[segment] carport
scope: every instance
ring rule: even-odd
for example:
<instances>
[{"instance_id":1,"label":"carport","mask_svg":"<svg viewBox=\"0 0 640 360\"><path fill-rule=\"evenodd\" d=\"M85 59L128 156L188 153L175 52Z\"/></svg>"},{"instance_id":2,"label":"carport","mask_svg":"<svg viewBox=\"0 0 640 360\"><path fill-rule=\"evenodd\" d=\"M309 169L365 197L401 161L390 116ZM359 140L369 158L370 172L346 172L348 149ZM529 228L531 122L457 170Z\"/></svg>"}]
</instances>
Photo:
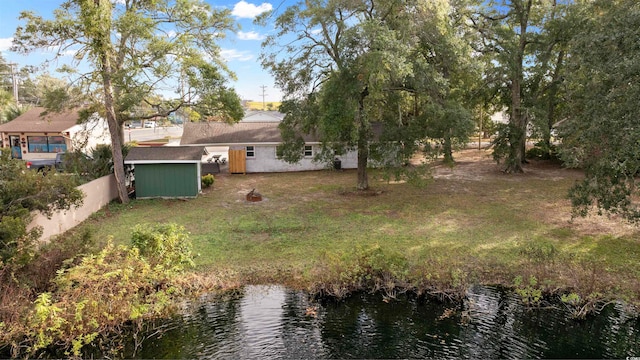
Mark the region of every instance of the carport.
<instances>
[{"instance_id":1,"label":"carport","mask_svg":"<svg viewBox=\"0 0 640 360\"><path fill-rule=\"evenodd\" d=\"M203 146L190 147L165 147L135 147L130 149L124 163L133 166L136 198L184 198L195 197L201 192L201 160L205 151Z\"/></svg>"}]
</instances>

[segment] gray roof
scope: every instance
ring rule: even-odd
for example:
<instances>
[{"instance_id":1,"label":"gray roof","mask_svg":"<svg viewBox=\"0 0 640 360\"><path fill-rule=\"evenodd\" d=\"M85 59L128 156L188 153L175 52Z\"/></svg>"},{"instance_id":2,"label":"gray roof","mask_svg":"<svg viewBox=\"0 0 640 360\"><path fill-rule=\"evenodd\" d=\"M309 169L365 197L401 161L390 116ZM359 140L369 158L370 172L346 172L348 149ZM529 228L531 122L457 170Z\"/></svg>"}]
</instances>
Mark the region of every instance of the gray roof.
<instances>
[{"instance_id":1,"label":"gray roof","mask_svg":"<svg viewBox=\"0 0 640 360\"><path fill-rule=\"evenodd\" d=\"M77 111L67 111L59 113L51 113L45 116L40 115L47 109L41 107L34 107L10 122L0 125L0 132L52 132L52 133L65 131L77 124L79 116Z\"/></svg>"},{"instance_id":2,"label":"gray roof","mask_svg":"<svg viewBox=\"0 0 640 360\"><path fill-rule=\"evenodd\" d=\"M132 164L138 162L155 162L160 163L183 162L198 162L201 160L205 150L203 146L187 146L183 147L164 146L160 147L134 147L130 149L124 163Z\"/></svg>"},{"instance_id":3,"label":"gray roof","mask_svg":"<svg viewBox=\"0 0 640 360\"><path fill-rule=\"evenodd\" d=\"M284 118L285 114L275 111L246 111L244 118L239 122L281 122Z\"/></svg>"},{"instance_id":4,"label":"gray roof","mask_svg":"<svg viewBox=\"0 0 640 360\"><path fill-rule=\"evenodd\" d=\"M240 122L232 125L220 122L202 122L198 123L188 122L184 124L181 145L192 144L215 144L220 145L243 144L274 143L281 143L282 139L278 122ZM316 142L318 141L315 137L308 135L304 135L305 142Z\"/></svg>"}]
</instances>

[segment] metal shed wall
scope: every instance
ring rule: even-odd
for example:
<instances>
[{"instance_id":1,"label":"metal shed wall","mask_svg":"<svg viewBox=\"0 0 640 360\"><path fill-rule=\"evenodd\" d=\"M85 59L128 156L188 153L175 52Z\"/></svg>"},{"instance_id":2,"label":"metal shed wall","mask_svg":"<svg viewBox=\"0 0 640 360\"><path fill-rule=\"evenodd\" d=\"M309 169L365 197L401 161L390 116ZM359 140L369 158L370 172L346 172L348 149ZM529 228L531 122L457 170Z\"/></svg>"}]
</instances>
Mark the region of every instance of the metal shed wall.
<instances>
[{"instance_id":1,"label":"metal shed wall","mask_svg":"<svg viewBox=\"0 0 640 360\"><path fill-rule=\"evenodd\" d=\"M199 164L193 163L168 163L161 164L135 164L136 198L165 197L196 197L199 192L199 184L200 180L198 170Z\"/></svg>"}]
</instances>

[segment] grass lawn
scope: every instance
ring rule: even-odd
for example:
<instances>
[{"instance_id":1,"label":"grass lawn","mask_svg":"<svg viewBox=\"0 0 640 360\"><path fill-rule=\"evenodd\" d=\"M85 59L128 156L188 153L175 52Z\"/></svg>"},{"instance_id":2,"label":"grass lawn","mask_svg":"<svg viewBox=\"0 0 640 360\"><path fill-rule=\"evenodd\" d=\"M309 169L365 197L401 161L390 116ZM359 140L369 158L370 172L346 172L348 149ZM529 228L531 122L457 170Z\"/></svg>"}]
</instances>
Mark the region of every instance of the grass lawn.
<instances>
[{"instance_id":1,"label":"grass lawn","mask_svg":"<svg viewBox=\"0 0 640 360\"><path fill-rule=\"evenodd\" d=\"M640 230L620 220L596 216L571 221L570 204L566 198L567 190L581 175L579 171L565 169L543 162L532 162L522 175L505 175L488 157L488 151L466 150L457 154L458 163L454 168L439 167L434 170L434 179L421 188L408 184L383 181L374 170L370 174L371 191L361 195L355 191L356 170L217 176L214 186L194 200L136 200L125 206L114 204L99 212L80 227L90 229L96 238L103 240L110 236L119 244L129 244L131 228L136 224L173 222L182 225L190 232L199 271L205 274L226 271L237 273L242 282L266 283L275 282L303 288L313 288L326 281L343 281L363 267L378 274L382 282L392 274L393 284L407 287L437 290L463 289L472 283L519 285L514 279L519 276L526 280L521 287L534 286L548 293L576 292L583 297L618 298L637 303L640 293ZM263 195L263 202L245 202L245 195L254 188Z\"/></svg>"}]
</instances>

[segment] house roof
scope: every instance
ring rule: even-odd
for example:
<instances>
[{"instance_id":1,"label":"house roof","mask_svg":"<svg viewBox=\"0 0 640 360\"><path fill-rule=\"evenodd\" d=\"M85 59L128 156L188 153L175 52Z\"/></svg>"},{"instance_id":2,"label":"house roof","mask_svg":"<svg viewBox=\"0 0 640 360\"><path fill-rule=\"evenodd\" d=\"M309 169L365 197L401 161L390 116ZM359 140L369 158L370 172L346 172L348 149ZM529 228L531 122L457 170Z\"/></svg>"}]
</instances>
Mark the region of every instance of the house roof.
<instances>
[{"instance_id":1,"label":"house roof","mask_svg":"<svg viewBox=\"0 0 640 360\"><path fill-rule=\"evenodd\" d=\"M76 125L79 119L78 112L73 110L59 113L50 113L45 116L40 115L47 109L41 107L34 107L29 110L15 119L7 123L0 126L0 132L63 132Z\"/></svg>"},{"instance_id":2,"label":"house roof","mask_svg":"<svg viewBox=\"0 0 640 360\"><path fill-rule=\"evenodd\" d=\"M184 124L181 145L192 144L216 144L220 145L241 144L272 143L281 143L282 139L278 122L241 122L231 125L220 122L204 122L198 123L188 122ZM316 142L319 141L310 135L304 135L305 142Z\"/></svg>"},{"instance_id":3,"label":"house roof","mask_svg":"<svg viewBox=\"0 0 640 360\"><path fill-rule=\"evenodd\" d=\"M280 122L240 122L232 125L221 122L202 122L198 123L188 122L183 125L183 132L180 145L215 145L220 146L239 145L244 144L248 145L257 144L279 144L283 142L279 126ZM384 126L380 123L373 123L372 126L373 135L375 139L380 139ZM317 143L321 141L314 134L301 134L306 143Z\"/></svg>"},{"instance_id":4,"label":"house roof","mask_svg":"<svg viewBox=\"0 0 640 360\"><path fill-rule=\"evenodd\" d=\"M125 159L125 163L129 164L140 163L156 163L187 162L198 162L201 160L205 150L203 146L187 146L183 147L165 146L160 147L134 147L130 149Z\"/></svg>"},{"instance_id":5,"label":"house roof","mask_svg":"<svg viewBox=\"0 0 640 360\"><path fill-rule=\"evenodd\" d=\"M284 118L285 114L275 111L246 111L244 118L239 122L281 122Z\"/></svg>"}]
</instances>

